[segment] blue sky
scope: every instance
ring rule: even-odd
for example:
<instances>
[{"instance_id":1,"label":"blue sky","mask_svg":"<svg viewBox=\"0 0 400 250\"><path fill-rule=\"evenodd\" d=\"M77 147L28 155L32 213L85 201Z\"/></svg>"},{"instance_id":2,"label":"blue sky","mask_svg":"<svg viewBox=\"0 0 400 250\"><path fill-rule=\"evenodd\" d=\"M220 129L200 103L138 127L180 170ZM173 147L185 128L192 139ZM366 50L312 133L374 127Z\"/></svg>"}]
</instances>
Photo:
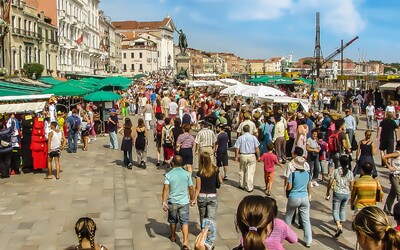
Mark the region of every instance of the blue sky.
<instances>
[{"instance_id":1,"label":"blue sky","mask_svg":"<svg viewBox=\"0 0 400 250\"><path fill-rule=\"evenodd\" d=\"M187 35L189 47L207 51L222 52L232 52L241 57L257 59L278 56L285 56L293 51L295 60L302 57L313 56L315 36L315 12L319 11L321 15L321 44L323 56L327 56L340 46L340 40L348 41L357 36L361 37L345 50L345 56L357 61L361 59L367 60L381 60L385 62L400 62L400 21L399 17L400 1L394 0L102 0L99 7L115 21L127 20L148 21L161 20L168 15L172 17L178 29L182 29Z\"/></svg>"}]
</instances>

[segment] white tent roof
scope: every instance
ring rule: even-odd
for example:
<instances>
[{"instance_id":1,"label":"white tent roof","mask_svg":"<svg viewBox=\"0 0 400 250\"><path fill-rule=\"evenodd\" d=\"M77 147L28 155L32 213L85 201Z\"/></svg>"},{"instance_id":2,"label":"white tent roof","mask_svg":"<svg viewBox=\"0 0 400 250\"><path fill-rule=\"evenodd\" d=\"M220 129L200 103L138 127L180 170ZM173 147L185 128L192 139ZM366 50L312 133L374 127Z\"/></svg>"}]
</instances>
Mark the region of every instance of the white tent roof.
<instances>
[{"instance_id":1,"label":"white tent roof","mask_svg":"<svg viewBox=\"0 0 400 250\"><path fill-rule=\"evenodd\" d=\"M4 104L0 105L0 114L9 113L16 113L35 112L39 112L44 110L46 103L47 102L31 102L29 103L24 103L8 104Z\"/></svg>"},{"instance_id":2,"label":"white tent roof","mask_svg":"<svg viewBox=\"0 0 400 250\"><path fill-rule=\"evenodd\" d=\"M33 100L44 99L48 99L54 95L52 94L39 94L37 95L29 95L11 96L4 96L0 97L0 101L8 101L25 100Z\"/></svg>"},{"instance_id":3,"label":"white tent roof","mask_svg":"<svg viewBox=\"0 0 400 250\"><path fill-rule=\"evenodd\" d=\"M226 78L218 80L229 85L234 85L241 84L241 82L234 79Z\"/></svg>"},{"instance_id":4,"label":"white tent roof","mask_svg":"<svg viewBox=\"0 0 400 250\"><path fill-rule=\"evenodd\" d=\"M276 96L285 96L287 95L283 92L279 90L272 87L264 86L248 86L245 90L238 94L245 97L255 97Z\"/></svg>"},{"instance_id":5,"label":"white tent roof","mask_svg":"<svg viewBox=\"0 0 400 250\"><path fill-rule=\"evenodd\" d=\"M189 84L188 87L204 87L209 86L222 87L226 87L227 85L222 83L219 81L211 81L201 80L197 80L199 81L194 81Z\"/></svg>"},{"instance_id":6,"label":"white tent roof","mask_svg":"<svg viewBox=\"0 0 400 250\"><path fill-rule=\"evenodd\" d=\"M379 87L380 91L396 91L397 88L400 87L400 83L398 82L391 82L384 84Z\"/></svg>"}]
</instances>

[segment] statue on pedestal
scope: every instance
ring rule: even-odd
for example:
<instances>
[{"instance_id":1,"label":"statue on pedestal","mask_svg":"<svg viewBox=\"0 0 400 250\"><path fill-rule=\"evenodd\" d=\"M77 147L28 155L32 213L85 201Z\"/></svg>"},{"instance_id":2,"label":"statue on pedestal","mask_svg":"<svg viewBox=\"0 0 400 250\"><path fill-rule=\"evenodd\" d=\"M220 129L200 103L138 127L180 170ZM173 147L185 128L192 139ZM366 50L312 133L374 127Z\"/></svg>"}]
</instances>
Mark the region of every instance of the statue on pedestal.
<instances>
[{"instance_id":1,"label":"statue on pedestal","mask_svg":"<svg viewBox=\"0 0 400 250\"><path fill-rule=\"evenodd\" d=\"M186 35L182 30L183 29L178 30L180 31L176 30L179 35L179 46L181 53L179 54L186 55L186 50L188 47L188 45Z\"/></svg>"}]
</instances>

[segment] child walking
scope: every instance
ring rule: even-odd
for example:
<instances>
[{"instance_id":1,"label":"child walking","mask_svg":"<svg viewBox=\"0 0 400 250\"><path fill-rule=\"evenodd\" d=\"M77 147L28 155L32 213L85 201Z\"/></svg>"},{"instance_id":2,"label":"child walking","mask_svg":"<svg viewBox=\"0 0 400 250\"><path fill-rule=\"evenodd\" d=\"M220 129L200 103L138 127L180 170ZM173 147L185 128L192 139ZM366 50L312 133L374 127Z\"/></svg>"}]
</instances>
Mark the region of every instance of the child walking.
<instances>
[{"instance_id":1,"label":"child walking","mask_svg":"<svg viewBox=\"0 0 400 250\"><path fill-rule=\"evenodd\" d=\"M283 164L279 163L277 156L273 153L274 146L272 142L267 145L267 152L262 155L259 161L263 161L264 163L264 180L266 185L266 189L265 191L267 196L270 196L273 182L275 169L274 170L275 164L276 164L283 168Z\"/></svg>"}]
</instances>

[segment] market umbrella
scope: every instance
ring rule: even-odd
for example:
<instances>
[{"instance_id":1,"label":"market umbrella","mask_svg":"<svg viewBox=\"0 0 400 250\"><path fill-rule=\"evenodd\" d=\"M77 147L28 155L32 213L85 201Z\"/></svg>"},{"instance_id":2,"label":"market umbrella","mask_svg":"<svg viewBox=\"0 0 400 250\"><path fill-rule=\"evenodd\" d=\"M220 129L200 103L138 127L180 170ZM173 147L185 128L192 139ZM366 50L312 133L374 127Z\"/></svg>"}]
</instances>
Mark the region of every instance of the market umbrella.
<instances>
[{"instance_id":1,"label":"market umbrella","mask_svg":"<svg viewBox=\"0 0 400 250\"><path fill-rule=\"evenodd\" d=\"M139 79L145 77L147 77L147 75L143 74L138 74L133 77L135 79Z\"/></svg>"},{"instance_id":2,"label":"market umbrella","mask_svg":"<svg viewBox=\"0 0 400 250\"><path fill-rule=\"evenodd\" d=\"M275 77L266 82L266 84L270 84L283 85L287 85L294 84L294 83L291 78L283 77Z\"/></svg>"},{"instance_id":3,"label":"market umbrella","mask_svg":"<svg viewBox=\"0 0 400 250\"><path fill-rule=\"evenodd\" d=\"M304 83L312 85L312 84L316 84L316 81L311 80L313 79L308 79L300 77L298 78L294 78L292 81L296 83Z\"/></svg>"},{"instance_id":4,"label":"market umbrella","mask_svg":"<svg viewBox=\"0 0 400 250\"><path fill-rule=\"evenodd\" d=\"M84 96L84 98L85 100L95 102L100 102L113 101L118 100L122 98L121 95L117 94L113 92L107 91L97 91Z\"/></svg>"},{"instance_id":5,"label":"market umbrella","mask_svg":"<svg viewBox=\"0 0 400 250\"><path fill-rule=\"evenodd\" d=\"M68 83L63 83L65 84L61 84L57 85L50 89L47 89L41 92L41 94L53 94L56 96L81 96L91 92L93 91L91 89L87 89L80 86L75 85Z\"/></svg>"},{"instance_id":6,"label":"market umbrella","mask_svg":"<svg viewBox=\"0 0 400 250\"><path fill-rule=\"evenodd\" d=\"M252 98L271 96L285 96L287 95L283 92L277 89L271 87L265 86L248 86L250 87L238 94L245 97L254 97Z\"/></svg>"}]
</instances>

